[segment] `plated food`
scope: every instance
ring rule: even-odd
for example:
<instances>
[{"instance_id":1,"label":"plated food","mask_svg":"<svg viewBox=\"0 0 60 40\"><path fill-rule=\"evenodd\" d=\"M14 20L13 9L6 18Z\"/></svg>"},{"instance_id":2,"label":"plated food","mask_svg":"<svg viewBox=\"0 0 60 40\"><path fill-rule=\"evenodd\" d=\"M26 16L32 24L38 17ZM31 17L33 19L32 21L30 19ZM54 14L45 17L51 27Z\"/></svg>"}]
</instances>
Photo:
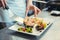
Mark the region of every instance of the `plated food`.
<instances>
[{"instance_id":1,"label":"plated food","mask_svg":"<svg viewBox=\"0 0 60 40\"><path fill-rule=\"evenodd\" d=\"M44 22L46 21L42 18L30 18L28 17L23 20L24 27L20 26L18 29L18 31L26 32L31 33L33 33L34 28L36 31L40 31L44 30L47 26L47 22Z\"/></svg>"},{"instance_id":2,"label":"plated food","mask_svg":"<svg viewBox=\"0 0 60 40\"><path fill-rule=\"evenodd\" d=\"M28 17L24 19L20 17L19 17L15 19L17 22L17 23L10 27L9 28L10 30L20 33L31 35L38 36L42 35L45 31L46 33L47 28L48 30L54 22L54 20L49 18L32 18Z\"/></svg>"}]
</instances>

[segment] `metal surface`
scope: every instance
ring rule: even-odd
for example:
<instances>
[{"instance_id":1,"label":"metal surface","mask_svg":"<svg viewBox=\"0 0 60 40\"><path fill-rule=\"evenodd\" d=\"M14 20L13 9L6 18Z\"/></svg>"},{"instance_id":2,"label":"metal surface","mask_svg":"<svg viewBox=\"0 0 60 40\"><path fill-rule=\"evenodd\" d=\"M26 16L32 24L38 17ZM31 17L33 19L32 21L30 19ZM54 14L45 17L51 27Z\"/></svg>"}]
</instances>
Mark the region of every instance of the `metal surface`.
<instances>
[{"instance_id":1,"label":"metal surface","mask_svg":"<svg viewBox=\"0 0 60 40\"><path fill-rule=\"evenodd\" d=\"M45 18L54 19L55 21L51 27L49 27L49 31L47 28L46 32L43 32L45 33L40 36L42 37L38 37L27 35L20 33L9 30L7 29L9 28L5 28L1 30L0 31L0 40L60 40L60 15L59 17L53 16L50 15L50 12L44 11L43 11L37 16L40 17ZM8 27L12 26L10 25L12 24L8 24Z\"/></svg>"}]
</instances>

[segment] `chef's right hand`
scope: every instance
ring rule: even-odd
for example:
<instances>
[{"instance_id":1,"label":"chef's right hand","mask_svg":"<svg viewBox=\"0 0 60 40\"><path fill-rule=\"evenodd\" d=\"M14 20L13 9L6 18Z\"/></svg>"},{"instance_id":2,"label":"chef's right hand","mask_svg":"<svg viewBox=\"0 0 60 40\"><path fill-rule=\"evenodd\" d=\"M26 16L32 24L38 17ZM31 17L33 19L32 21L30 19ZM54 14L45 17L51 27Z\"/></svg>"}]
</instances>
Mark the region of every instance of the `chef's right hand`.
<instances>
[{"instance_id":1,"label":"chef's right hand","mask_svg":"<svg viewBox=\"0 0 60 40\"><path fill-rule=\"evenodd\" d=\"M6 3L6 0L0 0L0 7L6 8L5 7Z\"/></svg>"}]
</instances>

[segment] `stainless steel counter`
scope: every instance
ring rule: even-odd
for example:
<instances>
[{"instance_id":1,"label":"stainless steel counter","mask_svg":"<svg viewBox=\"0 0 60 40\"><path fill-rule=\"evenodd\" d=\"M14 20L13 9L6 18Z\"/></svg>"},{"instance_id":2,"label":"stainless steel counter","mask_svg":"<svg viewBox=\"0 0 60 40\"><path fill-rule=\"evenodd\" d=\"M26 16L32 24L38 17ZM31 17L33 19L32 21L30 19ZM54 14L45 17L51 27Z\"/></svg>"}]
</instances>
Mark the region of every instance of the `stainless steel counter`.
<instances>
[{"instance_id":1,"label":"stainless steel counter","mask_svg":"<svg viewBox=\"0 0 60 40\"><path fill-rule=\"evenodd\" d=\"M9 26L1 30L0 31L0 40L60 40L60 16L51 16L50 13L51 12L43 11L37 16L40 17L45 18L54 19L56 21L53 23L54 24L50 26L48 30L44 33L43 34L43 35L38 37L29 35L24 34L15 32L15 31L8 30L8 28L10 25L10 24L7 25Z\"/></svg>"}]
</instances>

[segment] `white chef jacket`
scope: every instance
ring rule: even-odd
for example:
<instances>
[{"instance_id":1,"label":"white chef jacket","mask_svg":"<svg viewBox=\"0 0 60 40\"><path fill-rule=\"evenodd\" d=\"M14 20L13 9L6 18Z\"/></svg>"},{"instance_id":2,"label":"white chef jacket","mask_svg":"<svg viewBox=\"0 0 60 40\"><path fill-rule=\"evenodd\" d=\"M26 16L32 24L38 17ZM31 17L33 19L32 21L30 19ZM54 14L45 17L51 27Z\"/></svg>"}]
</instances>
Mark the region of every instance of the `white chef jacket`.
<instances>
[{"instance_id":1,"label":"white chef jacket","mask_svg":"<svg viewBox=\"0 0 60 40\"><path fill-rule=\"evenodd\" d=\"M24 0L7 0L7 4L9 7L12 13L17 15L18 16L23 17L24 19L25 15L26 5L26 1ZM3 10L5 9L0 8L0 22L4 22L2 21L6 22L7 21L8 22L13 20L8 16L10 16L12 15L9 15L9 11L7 10Z\"/></svg>"}]
</instances>

